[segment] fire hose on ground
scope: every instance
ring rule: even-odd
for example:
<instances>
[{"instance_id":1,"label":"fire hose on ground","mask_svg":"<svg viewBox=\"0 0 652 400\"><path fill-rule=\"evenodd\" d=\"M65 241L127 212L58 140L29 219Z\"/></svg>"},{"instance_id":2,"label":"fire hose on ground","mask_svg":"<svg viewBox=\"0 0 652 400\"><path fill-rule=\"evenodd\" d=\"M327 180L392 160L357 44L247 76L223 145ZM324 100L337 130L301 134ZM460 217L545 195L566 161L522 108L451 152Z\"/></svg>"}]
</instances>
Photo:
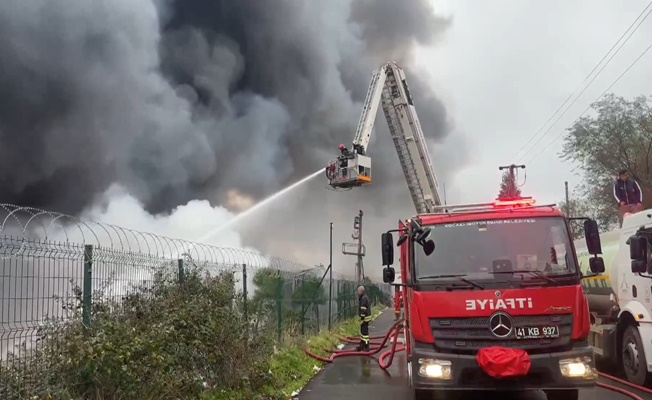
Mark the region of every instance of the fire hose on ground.
<instances>
[{"instance_id":1,"label":"fire hose on ground","mask_svg":"<svg viewBox=\"0 0 652 400\"><path fill-rule=\"evenodd\" d=\"M355 356L372 356L378 353L386 347L390 336L394 336L394 342L391 349L381 354L378 360L381 368L385 370L390 366L395 352L405 350L404 346L397 347L397 338L403 321L399 320L393 324L384 336L370 336L370 347L369 351L348 350L325 350L332 354L328 357L324 357L316 354L307 349L304 349L305 353L311 357L326 363L331 363L337 358ZM342 341L349 344L359 343L361 339L352 337L337 337ZM386 365L383 360L387 357L390 357L390 361ZM383 339L380 343L372 340Z\"/></svg>"},{"instance_id":2,"label":"fire hose on ground","mask_svg":"<svg viewBox=\"0 0 652 400\"><path fill-rule=\"evenodd\" d=\"M324 357L316 354L307 349L304 349L305 353L309 356L325 363L332 363L336 358L356 356L373 356L379 353L388 345L387 342L392 338L391 348L381 353L377 360L381 369L386 370L391 366L396 353L405 350L405 345L398 345L398 336L403 326L404 319L398 319L390 328L385 335L370 336L370 347L368 351L329 349L322 349L332 354L328 357ZM599 376L606 379L648 394L652 394L652 389L637 385L622 379L603 373L598 373ZM601 382L597 382L597 386L607 390L622 394L636 400L644 400L642 397L623 388L607 384ZM338 339L347 344L357 344L361 341L359 337L350 337L338 336Z\"/></svg>"},{"instance_id":3,"label":"fire hose on ground","mask_svg":"<svg viewBox=\"0 0 652 400\"><path fill-rule=\"evenodd\" d=\"M612 381L616 382L620 384L648 394L652 394L652 389L634 384L623 379L618 378L604 373L599 373L599 376ZM645 400L639 396L632 392L630 392L625 389L619 387L598 382L596 386L620 393L629 397L636 400Z\"/></svg>"}]
</instances>

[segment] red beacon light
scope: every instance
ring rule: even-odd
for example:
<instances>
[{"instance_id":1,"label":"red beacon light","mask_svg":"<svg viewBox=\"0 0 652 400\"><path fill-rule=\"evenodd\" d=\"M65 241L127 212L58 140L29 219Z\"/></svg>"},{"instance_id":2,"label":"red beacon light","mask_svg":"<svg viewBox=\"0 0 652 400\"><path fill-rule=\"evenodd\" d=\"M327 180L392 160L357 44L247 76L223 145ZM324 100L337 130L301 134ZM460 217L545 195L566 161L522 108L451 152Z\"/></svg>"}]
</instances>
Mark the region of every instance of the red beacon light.
<instances>
[{"instance_id":1,"label":"red beacon light","mask_svg":"<svg viewBox=\"0 0 652 400\"><path fill-rule=\"evenodd\" d=\"M493 203L494 207L524 207L533 206L536 201L531 197L523 197L525 198L509 199L498 199Z\"/></svg>"}]
</instances>

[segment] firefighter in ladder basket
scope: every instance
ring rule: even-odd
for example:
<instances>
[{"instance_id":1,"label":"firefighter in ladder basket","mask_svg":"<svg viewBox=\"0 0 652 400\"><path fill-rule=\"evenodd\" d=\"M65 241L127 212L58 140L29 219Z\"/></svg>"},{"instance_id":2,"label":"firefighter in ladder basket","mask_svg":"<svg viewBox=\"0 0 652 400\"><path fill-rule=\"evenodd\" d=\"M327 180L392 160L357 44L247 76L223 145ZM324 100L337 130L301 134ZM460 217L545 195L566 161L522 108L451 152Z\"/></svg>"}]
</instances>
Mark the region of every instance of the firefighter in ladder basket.
<instances>
[{"instance_id":1,"label":"firefighter in ladder basket","mask_svg":"<svg viewBox=\"0 0 652 400\"><path fill-rule=\"evenodd\" d=\"M369 324L372 318L371 315L371 307L370 302L368 298L365 294L365 290L364 286L359 286L357 289L357 293L359 297L359 301L358 314L360 318L360 343L356 349L359 351L369 351Z\"/></svg>"}]
</instances>

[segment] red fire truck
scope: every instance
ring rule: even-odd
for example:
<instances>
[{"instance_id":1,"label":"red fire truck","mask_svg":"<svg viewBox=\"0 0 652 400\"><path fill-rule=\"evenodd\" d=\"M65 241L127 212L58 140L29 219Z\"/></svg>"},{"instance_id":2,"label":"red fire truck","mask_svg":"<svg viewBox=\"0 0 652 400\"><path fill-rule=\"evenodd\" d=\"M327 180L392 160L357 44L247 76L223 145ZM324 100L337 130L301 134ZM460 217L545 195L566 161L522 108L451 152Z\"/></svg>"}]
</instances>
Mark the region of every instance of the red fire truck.
<instances>
[{"instance_id":1,"label":"red fire truck","mask_svg":"<svg viewBox=\"0 0 652 400\"><path fill-rule=\"evenodd\" d=\"M543 389L551 400L577 400L578 388L595 386L597 377L592 350L587 341L590 328L588 304L580 283L581 275L566 219L560 210L552 205L536 206L532 199L518 199L484 204L442 206L440 212L420 215L399 224L399 235L401 288L403 295L404 338L408 361L408 375L417 399L429 397L431 391L452 390L494 389L498 390ZM383 275L385 282L395 282L393 240L391 231L382 235ZM589 220L585 225L587 245L595 255L601 253L597 224ZM601 258L595 256L590 263L594 274L605 270Z\"/></svg>"},{"instance_id":2,"label":"red fire truck","mask_svg":"<svg viewBox=\"0 0 652 400\"><path fill-rule=\"evenodd\" d=\"M403 69L391 61L374 71L351 148L339 145L339 156L324 169L330 185L334 190L348 190L372 183L371 159L367 152L378 108L382 108L418 216L399 223L399 229L385 233L382 237L384 282L395 282L393 232L399 232L401 282L395 285L395 307L403 317L410 383L417 399L428 398L433 390L514 389L545 389L553 400L578 400L578 388L595 386L597 377L592 351L587 342L590 326L587 300L580 284L581 275L566 219L559 209L551 205L537 206L533 199L514 196L514 165L508 166L511 186L506 196L493 203L452 206L443 205L428 149ZM586 220L585 227L591 272L598 273L605 271L596 221Z\"/></svg>"}]
</instances>

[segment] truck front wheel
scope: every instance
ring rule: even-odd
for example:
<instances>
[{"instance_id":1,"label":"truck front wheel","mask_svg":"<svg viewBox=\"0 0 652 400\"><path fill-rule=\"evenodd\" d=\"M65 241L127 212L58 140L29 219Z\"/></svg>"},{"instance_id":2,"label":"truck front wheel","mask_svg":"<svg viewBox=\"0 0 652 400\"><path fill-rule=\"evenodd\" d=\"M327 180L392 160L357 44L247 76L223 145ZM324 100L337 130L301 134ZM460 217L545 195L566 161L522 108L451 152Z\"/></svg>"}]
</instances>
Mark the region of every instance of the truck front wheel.
<instances>
[{"instance_id":1,"label":"truck front wheel","mask_svg":"<svg viewBox=\"0 0 652 400\"><path fill-rule=\"evenodd\" d=\"M544 391L548 400L579 400L579 389L564 389L562 390L554 390Z\"/></svg>"},{"instance_id":2,"label":"truck front wheel","mask_svg":"<svg viewBox=\"0 0 652 400\"><path fill-rule=\"evenodd\" d=\"M621 363L626 374L628 381L639 386L645 386L652 382L652 376L647 370L647 364L641 338L636 326L628 326L624 333L622 341L621 358Z\"/></svg>"}]
</instances>

